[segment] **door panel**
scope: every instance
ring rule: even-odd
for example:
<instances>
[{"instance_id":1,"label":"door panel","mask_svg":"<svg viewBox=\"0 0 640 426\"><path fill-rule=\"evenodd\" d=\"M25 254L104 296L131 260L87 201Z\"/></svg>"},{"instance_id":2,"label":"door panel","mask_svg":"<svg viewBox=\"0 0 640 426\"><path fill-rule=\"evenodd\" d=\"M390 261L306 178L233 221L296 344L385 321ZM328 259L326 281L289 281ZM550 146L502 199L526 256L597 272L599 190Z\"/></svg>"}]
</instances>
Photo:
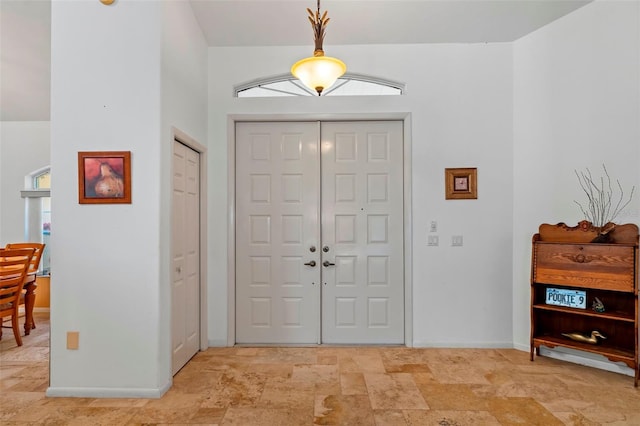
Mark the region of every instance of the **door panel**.
<instances>
[{"instance_id":1,"label":"door panel","mask_svg":"<svg viewBox=\"0 0 640 426\"><path fill-rule=\"evenodd\" d=\"M172 354L172 370L175 375L199 349L199 325L200 311L199 307L200 275L200 222L199 153L174 140L173 159L172 240Z\"/></svg>"},{"instance_id":2,"label":"door panel","mask_svg":"<svg viewBox=\"0 0 640 426\"><path fill-rule=\"evenodd\" d=\"M322 242L329 250L323 253L323 262L329 262L322 270L322 342L327 343L404 343L403 170L402 122L324 122L322 126Z\"/></svg>"},{"instance_id":3,"label":"door panel","mask_svg":"<svg viewBox=\"0 0 640 426\"><path fill-rule=\"evenodd\" d=\"M288 123L237 123L236 132L236 343L402 343L404 339L403 213L402 122L371 122Z\"/></svg>"},{"instance_id":4,"label":"door panel","mask_svg":"<svg viewBox=\"0 0 640 426\"><path fill-rule=\"evenodd\" d=\"M318 154L319 140L317 123L238 123L236 129L236 200L237 204L236 227L236 342L241 343L317 343L319 338L319 251L311 252L310 247L317 247L319 235L319 169ZM316 262L316 266L304 265L311 261Z\"/></svg>"}]
</instances>

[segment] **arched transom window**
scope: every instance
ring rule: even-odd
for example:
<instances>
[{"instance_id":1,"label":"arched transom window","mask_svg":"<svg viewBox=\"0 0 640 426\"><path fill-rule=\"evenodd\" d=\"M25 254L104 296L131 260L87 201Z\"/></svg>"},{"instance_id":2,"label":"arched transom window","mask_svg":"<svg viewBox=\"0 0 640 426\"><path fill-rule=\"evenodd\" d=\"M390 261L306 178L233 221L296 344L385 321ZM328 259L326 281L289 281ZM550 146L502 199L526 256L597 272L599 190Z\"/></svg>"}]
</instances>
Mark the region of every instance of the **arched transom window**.
<instances>
[{"instance_id":1,"label":"arched transom window","mask_svg":"<svg viewBox=\"0 0 640 426\"><path fill-rule=\"evenodd\" d=\"M404 84L401 83L369 76L348 73L336 81L334 85L322 92L322 96L356 96L379 95L402 95L404 91ZM298 79L288 74L257 80L238 85L234 89L235 97L273 97L296 96L317 96L317 93L307 88Z\"/></svg>"}]
</instances>

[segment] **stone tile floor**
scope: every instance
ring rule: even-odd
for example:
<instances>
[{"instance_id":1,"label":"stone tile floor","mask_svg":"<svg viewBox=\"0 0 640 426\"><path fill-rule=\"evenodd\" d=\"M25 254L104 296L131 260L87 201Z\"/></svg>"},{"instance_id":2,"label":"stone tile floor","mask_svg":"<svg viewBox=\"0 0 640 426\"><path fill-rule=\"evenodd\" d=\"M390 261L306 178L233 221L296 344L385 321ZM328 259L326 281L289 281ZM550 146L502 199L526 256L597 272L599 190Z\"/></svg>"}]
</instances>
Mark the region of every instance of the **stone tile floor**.
<instances>
[{"instance_id":1,"label":"stone tile floor","mask_svg":"<svg viewBox=\"0 0 640 426\"><path fill-rule=\"evenodd\" d=\"M212 348L198 354L175 376L173 387L160 399L47 398L44 393L48 385L48 314L36 314L37 329L24 339L24 347L16 347L10 328L5 330L0 345L0 424L4 426L19 425L166 425L170 424L233 425L449 425L640 425L640 390L634 387L631 377L541 357L532 363L525 352L507 349L416 349L400 347L345 347L275 348L253 347Z\"/></svg>"}]
</instances>

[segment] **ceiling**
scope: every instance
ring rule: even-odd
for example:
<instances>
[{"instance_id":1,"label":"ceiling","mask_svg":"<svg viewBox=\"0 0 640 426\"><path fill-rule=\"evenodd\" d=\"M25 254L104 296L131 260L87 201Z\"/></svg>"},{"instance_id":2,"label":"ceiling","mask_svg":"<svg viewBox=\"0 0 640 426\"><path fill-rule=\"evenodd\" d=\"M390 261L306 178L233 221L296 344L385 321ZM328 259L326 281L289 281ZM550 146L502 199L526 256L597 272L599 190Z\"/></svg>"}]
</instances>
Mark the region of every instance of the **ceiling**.
<instances>
[{"instance_id":1,"label":"ceiling","mask_svg":"<svg viewBox=\"0 0 640 426\"><path fill-rule=\"evenodd\" d=\"M476 43L513 41L587 4L593 0L332 0L326 0L321 3L321 10L328 10L331 19L324 45L440 43ZM0 121L49 121L50 85L50 60L51 0L0 0ZM190 0L197 20L210 46L267 46L312 45L313 37L305 8L317 9L314 0ZM118 3L137 0L117 0L111 7L118 7Z\"/></svg>"}]
</instances>

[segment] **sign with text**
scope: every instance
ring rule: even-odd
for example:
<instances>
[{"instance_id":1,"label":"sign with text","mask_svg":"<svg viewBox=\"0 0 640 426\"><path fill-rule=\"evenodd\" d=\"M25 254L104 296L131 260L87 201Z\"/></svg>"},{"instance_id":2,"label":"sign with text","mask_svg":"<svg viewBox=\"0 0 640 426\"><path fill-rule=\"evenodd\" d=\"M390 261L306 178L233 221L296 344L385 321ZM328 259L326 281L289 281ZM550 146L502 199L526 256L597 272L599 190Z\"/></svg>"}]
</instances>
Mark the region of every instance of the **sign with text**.
<instances>
[{"instance_id":1,"label":"sign with text","mask_svg":"<svg viewBox=\"0 0 640 426\"><path fill-rule=\"evenodd\" d=\"M586 309L586 291L552 288L546 288L546 296L545 303L552 305L583 309Z\"/></svg>"}]
</instances>

